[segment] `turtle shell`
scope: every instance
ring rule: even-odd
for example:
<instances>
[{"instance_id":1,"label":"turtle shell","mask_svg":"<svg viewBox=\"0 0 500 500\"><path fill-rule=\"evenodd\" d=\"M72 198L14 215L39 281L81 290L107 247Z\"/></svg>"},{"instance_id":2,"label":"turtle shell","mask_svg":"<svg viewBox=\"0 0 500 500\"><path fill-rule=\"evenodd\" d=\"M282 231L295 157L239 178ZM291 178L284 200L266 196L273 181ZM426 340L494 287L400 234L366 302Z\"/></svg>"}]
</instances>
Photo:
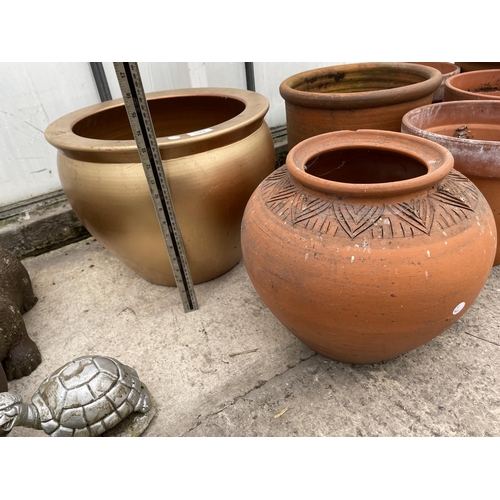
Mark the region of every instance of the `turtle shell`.
<instances>
[{"instance_id":1,"label":"turtle shell","mask_svg":"<svg viewBox=\"0 0 500 500\"><path fill-rule=\"evenodd\" d=\"M55 436L97 436L116 425L134 411L143 411L143 388L135 370L112 358L101 356L85 356L76 359L60 368L44 380L32 398L32 402L39 412L41 427L46 433Z\"/></svg>"}]
</instances>

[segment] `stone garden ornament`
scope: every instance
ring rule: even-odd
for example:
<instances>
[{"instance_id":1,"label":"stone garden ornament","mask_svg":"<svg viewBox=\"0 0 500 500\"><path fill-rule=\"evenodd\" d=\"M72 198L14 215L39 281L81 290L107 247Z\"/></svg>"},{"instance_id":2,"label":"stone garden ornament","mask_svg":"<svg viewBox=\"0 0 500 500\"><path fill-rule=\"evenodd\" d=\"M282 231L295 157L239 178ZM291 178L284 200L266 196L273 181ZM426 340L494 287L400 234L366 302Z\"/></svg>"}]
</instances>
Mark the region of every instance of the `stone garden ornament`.
<instances>
[{"instance_id":1,"label":"stone garden ornament","mask_svg":"<svg viewBox=\"0 0 500 500\"><path fill-rule=\"evenodd\" d=\"M101 435L118 437L129 437L138 436L143 433L156 413L156 407L154 401L145 385L141 382L135 370L110 357L94 355L77 358L61 367L45 379L31 399L31 403L24 403L20 397L8 392L0 393L0 429L8 432L15 426L22 426L41 430L53 437L92 437Z\"/></svg>"},{"instance_id":2,"label":"stone garden ornament","mask_svg":"<svg viewBox=\"0 0 500 500\"><path fill-rule=\"evenodd\" d=\"M33 307L38 300L34 295L32 285L29 274L19 259L5 249L0 248L0 359L6 374L7 380L17 379L30 374L41 362L41 354L35 343L28 335L22 315Z\"/></svg>"}]
</instances>

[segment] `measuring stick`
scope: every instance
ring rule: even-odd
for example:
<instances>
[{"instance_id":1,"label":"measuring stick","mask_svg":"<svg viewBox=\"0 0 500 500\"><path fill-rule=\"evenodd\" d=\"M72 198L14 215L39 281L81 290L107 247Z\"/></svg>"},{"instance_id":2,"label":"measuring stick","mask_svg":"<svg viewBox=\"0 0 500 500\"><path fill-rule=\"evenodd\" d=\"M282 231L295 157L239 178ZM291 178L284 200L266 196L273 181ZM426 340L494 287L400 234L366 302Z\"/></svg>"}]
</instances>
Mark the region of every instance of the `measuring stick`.
<instances>
[{"instance_id":1,"label":"measuring stick","mask_svg":"<svg viewBox=\"0 0 500 500\"><path fill-rule=\"evenodd\" d=\"M170 191L164 173L161 156L157 142L155 132L140 75L138 64L134 62L115 62L114 67L117 75L125 106L134 137L137 144L139 155L144 169L157 217L167 250L177 287L180 293L185 313L198 309L194 288L182 239L177 223Z\"/></svg>"}]
</instances>

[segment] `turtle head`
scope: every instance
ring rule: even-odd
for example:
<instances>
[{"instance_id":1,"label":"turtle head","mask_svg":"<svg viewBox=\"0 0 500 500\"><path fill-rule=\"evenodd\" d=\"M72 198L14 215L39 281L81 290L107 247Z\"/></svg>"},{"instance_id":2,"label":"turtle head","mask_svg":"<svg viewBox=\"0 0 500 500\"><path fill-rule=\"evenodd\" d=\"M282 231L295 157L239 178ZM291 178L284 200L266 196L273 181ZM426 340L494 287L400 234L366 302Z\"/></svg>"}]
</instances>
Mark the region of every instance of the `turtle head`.
<instances>
[{"instance_id":1,"label":"turtle head","mask_svg":"<svg viewBox=\"0 0 500 500\"><path fill-rule=\"evenodd\" d=\"M22 398L19 396L8 392L0 393L0 428L4 431L8 432L16 425L20 425L17 423L19 415L22 413Z\"/></svg>"}]
</instances>

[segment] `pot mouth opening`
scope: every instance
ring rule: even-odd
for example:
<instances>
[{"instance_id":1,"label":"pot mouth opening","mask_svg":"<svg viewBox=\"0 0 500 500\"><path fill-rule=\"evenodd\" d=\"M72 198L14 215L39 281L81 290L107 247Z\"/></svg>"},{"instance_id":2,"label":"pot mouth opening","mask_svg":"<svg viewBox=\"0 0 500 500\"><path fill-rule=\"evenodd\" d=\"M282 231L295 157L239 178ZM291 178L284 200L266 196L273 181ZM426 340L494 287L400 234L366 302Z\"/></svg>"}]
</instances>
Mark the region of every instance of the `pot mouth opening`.
<instances>
[{"instance_id":1,"label":"pot mouth opening","mask_svg":"<svg viewBox=\"0 0 500 500\"><path fill-rule=\"evenodd\" d=\"M236 117L245 110L246 104L239 99L223 96L199 95L191 96L177 96L148 100L149 107L157 138L179 139L183 136L196 136L210 132L212 128ZM99 110L80 119L73 124L72 130L74 134L84 138L105 141L133 141L134 139L124 104Z\"/></svg>"},{"instance_id":2,"label":"pot mouth opening","mask_svg":"<svg viewBox=\"0 0 500 500\"><path fill-rule=\"evenodd\" d=\"M364 129L354 131L339 131L322 134L305 140L293 147L287 156L286 167L290 175L295 181L312 190L343 197L368 198L375 196L381 198L399 196L429 188L437 184L452 170L454 163L453 155L444 147L428 139L398 132Z\"/></svg>"},{"instance_id":3,"label":"pot mouth opening","mask_svg":"<svg viewBox=\"0 0 500 500\"><path fill-rule=\"evenodd\" d=\"M366 147L353 147L334 150L319 154L308 160L304 166L304 171L312 176L329 181L352 184L383 184L409 180L428 174L428 168L424 163L411 156L391 151Z\"/></svg>"},{"instance_id":4,"label":"pot mouth opening","mask_svg":"<svg viewBox=\"0 0 500 500\"><path fill-rule=\"evenodd\" d=\"M399 71L399 72L387 70L382 71L377 68L364 69L359 71L351 70L344 71L336 70L334 66L330 71L315 75L307 75L291 83L290 88L296 91L310 93L333 94L349 94L369 92L389 90L407 86L423 82L428 79L420 75L409 72Z\"/></svg>"},{"instance_id":5,"label":"pot mouth opening","mask_svg":"<svg viewBox=\"0 0 500 500\"><path fill-rule=\"evenodd\" d=\"M467 72L458 74L451 77L447 83L448 87L464 93L469 93L472 99L477 93L487 99L496 99L500 98L500 69L495 70L490 70Z\"/></svg>"}]
</instances>

